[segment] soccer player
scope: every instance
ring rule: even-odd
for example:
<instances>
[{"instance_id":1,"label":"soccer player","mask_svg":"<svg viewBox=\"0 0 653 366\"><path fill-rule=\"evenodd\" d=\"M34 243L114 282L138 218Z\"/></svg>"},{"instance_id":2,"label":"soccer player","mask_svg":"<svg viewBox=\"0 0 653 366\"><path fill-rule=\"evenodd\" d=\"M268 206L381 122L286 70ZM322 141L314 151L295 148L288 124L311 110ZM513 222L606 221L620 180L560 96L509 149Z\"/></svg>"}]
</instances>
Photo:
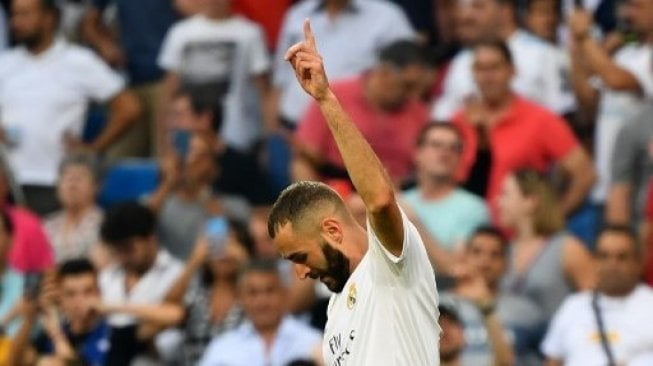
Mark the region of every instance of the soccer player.
<instances>
[{"instance_id":1,"label":"soccer player","mask_svg":"<svg viewBox=\"0 0 653 366\"><path fill-rule=\"evenodd\" d=\"M298 182L285 189L274 204L268 220L268 230L280 254L294 263L296 273L301 278L319 278L334 293L329 303L323 350L325 365L439 365L438 345L440 330L438 324L437 293L433 270L419 234L398 206L391 180L375 154L331 91L310 25L307 20L304 25L305 41L290 47L285 56L292 66L302 88L315 99L332 133L354 186L364 202L367 210L367 231L358 224L338 194L326 185L315 182Z\"/></svg>"}]
</instances>

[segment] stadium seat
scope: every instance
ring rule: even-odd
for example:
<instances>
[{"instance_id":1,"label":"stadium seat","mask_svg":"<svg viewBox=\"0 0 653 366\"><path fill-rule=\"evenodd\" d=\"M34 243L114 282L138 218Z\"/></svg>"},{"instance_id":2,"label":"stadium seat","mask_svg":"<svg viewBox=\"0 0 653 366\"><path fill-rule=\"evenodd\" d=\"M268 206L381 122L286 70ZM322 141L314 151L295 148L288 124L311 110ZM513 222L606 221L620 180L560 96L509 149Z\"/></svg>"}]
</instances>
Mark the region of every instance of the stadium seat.
<instances>
[{"instance_id":1,"label":"stadium seat","mask_svg":"<svg viewBox=\"0 0 653 366\"><path fill-rule=\"evenodd\" d=\"M135 200L139 199L155 190L159 181L159 169L158 164L155 160L147 159L129 159L118 163L108 170L103 181L99 196L99 203L102 207L106 208L116 203L131 200Z\"/></svg>"}]
</instances>

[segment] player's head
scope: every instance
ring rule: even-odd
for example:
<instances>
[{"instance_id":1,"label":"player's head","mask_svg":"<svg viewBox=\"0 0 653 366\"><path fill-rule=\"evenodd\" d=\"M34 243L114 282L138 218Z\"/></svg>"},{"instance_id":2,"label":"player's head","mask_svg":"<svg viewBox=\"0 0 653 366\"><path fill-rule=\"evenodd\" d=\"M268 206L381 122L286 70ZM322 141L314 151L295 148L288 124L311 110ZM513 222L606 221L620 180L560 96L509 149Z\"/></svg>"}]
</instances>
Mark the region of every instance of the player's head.
<instances>
[{"instance_id":1,"label":"player's head","mask_svg":"<svg viewBox=\"0 0 653 366\"><path fill-rule=\"evenodd\" d=\"M452 181L460 163L462 151L462 137L459 131L453 124L444 122L437 122L429 124L423 128L418 137L415 159L417 172L421 179L432 179L440 181Z\"/></svg>"},{"instance_id":2,"label":"player's head","mask_svg":"<svg viewBox=\"0 0 653 366\"><path fill-rule=\"evenodd\" d=\"M268 232L281 256L292 261L295 266L295 271L300 278L307 278L320 279L332 292L341 292L350 274L350 262L343 252L347 244L346 233L350 227L356 225L354 219L341 198L333 189L323 183L303 181L291 185L282 192L273 206L268 221Z\"/></svg>"},{"instance_id":3,"label":"player's head","mask_svg":"<svg viewBox=\"0 0 653 366\"><path fill-rule=\"evenodd\" d=\"M607 225L601 232L598 238L595 252L595 256L598 269L598 287L600 291L610 296L624 296L630 293L639 281L642 270L642 263L639 253L639 245L636 236L629 227L618 225Z\"/></svg>"},{"instance_id":4,"label":"player's head","mask_svg":"<svg viewBox=\"0 0 653 366\"><path fill-rule=\"evenodd\" d=\"M464 335L464 330L459 316L453 304L439 304L438 309L440 314L439 323L442 330L442 335L440 339L440 358L442 363L450 363L459 358L465 344Z\"/></svg>"},{"instance_id":5,"label":"player's head","mask_svg":"<svg viewBox=\"0 0 653 366\"><path fill-rule=\"evenodd\" d=\"M488 226L478 228L472 235L467 244L465 255L465 259L473 271L479 274L483 277L489 286L496 287L507 269L508 260L507 256L508 252L508 244L502 232L498 229L493 227Z\"/></svg>"}]
</instances>

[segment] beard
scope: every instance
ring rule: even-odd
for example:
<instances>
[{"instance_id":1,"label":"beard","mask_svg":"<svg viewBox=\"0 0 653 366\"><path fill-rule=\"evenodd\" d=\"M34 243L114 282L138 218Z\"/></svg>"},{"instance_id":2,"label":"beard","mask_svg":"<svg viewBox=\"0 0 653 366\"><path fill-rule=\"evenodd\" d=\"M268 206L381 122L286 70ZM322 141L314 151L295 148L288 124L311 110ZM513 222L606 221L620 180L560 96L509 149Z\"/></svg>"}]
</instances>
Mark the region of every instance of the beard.
<instances>
[{"instance_id":1,"label":"beard","mask_svg":"<svg viewBox=\"0 0 653 366\"><path fill-rule=\"evenodd\" d=\"M30 32L32 33L20 34L15 34L15 40L17 44L25 46L28 49L33 49L37 47L42 41L44 37L42 32Z\"/></svg>"},{"instance_id":2,"label":"beard","mask_svg":"<svg viewBox=\"0 0 653 366\"><path fill-rule=\"evenodd\" d=\"M327 264L327 269L319 274L320 281L324 283L332 292L339 293L342 291L350 275L350 263L348 258L339 250L333 247L325 241L322 245L322 251L325 257Z\"/></svg>"}]
</instances>

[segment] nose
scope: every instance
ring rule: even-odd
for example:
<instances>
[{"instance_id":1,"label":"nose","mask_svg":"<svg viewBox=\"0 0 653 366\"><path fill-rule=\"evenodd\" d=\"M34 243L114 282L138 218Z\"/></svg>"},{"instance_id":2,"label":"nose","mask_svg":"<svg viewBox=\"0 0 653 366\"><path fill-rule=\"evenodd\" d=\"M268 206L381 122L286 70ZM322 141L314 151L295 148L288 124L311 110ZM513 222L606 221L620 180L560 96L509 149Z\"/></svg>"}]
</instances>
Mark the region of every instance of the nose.
<instances>
[{"instance_id":1,"label":"nose","mask_svg":"<svg viewBox=\"0 0 653 366\"><path fill-rule=\"evenodd\" d=\"M308 266L301 264L294 264L294 269L296 274L298 278L302 279L306 279L311 271L311 270Z\"/></svg>"}]
</instances>

